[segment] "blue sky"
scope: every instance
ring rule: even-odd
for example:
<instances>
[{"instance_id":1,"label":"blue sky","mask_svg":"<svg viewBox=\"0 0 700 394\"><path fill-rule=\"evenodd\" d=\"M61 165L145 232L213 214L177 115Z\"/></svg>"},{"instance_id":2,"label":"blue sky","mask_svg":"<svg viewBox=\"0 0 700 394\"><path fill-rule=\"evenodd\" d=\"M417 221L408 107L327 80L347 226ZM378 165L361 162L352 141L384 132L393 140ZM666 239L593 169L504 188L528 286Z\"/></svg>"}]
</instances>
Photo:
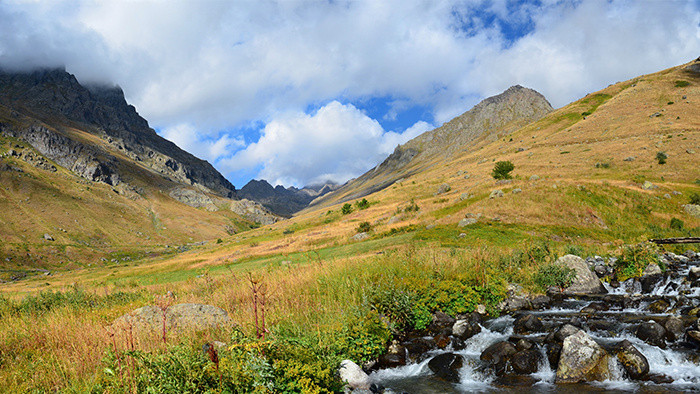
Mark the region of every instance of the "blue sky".
<instances>
[{"instance_id":1,"label":"blue sky","mask_svg":"<svg viewBox=\"0 0 700 394\"><path fill-rule=\"evenodd\" d=\"M291 0L229 1L208 0L95 2L90 0L41 2L5 0L0 3L0 65L21 68L63 65L82 82L119 83L128 99L159 133L194 154L209 161L239 188L252 178L265 178L273 184L301 186L330 179L340 183L363 173L383 160L395 146L466 111L481 100L517 84L537 89L557 108L609 84L690 61L700 55L700 1L563 0L519 1L434 0L330 1Z\"/></svg>"}]
</instances>

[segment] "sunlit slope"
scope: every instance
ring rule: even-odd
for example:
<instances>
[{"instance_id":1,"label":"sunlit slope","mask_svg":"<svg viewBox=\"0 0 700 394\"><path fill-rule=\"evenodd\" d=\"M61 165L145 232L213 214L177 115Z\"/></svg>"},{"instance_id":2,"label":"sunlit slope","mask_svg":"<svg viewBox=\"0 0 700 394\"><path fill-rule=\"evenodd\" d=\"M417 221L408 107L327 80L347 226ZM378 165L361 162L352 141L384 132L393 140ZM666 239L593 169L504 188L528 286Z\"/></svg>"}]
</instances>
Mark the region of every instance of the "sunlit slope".
<instances>
[{"instance_id":1,"label":"sunlit slope","mask_svg":"<svg viewBox=\"0 0 700 394\"><path fill-rule=\"evenodd\" d=\"M248 227L250 223L232 212L230 208L231 200L207 194L218 210L212 207L196 208L175 200L169 196L169 191L187 186L173 182L115 149L95 135L73 127L65 126L59 130L74 140L108 153L117 159L112 164L119 169L123 181L115 186L91 181L79 176L42 155L24 140L0 135L0 266L3 270L3 280L26 274L37 268L51 269L58 267L68 268L127 261L152 254L169 252L177 246L227 236L230 231ZM51 126L30 118L18 115L6 107L0 107L0 122L8 127Z\"/></svg>"}]
</instances>

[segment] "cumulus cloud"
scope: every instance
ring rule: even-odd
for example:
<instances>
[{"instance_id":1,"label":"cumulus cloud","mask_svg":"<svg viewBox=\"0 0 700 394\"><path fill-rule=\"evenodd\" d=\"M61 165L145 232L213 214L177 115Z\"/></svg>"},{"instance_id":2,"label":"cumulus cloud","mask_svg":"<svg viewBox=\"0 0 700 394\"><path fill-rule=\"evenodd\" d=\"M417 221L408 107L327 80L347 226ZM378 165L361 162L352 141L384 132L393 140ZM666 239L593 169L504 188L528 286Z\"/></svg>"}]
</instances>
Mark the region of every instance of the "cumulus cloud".
<instances>
[{"instance_id":1,"label":"cumulus cloud","mask_svg":"<svg viewBox=\"0 0 700 394\"><path fill-rule=\"evenodd\" d=\"M301 186L330 180L344 182L367 171L392 152L396 145L401 144L434 126L422 121L418 122L403 133L386 132L376 120L372 119L351 104L342 104L337 101L332 101L311 115L303 113L287 114L267 124L263 130L259 141L250 145L222 163L223 168L229 171L234 171L254 166L262 162L261 178L266 179L272 184Z\"/></svg>"},{"instance_id":2,"label":"cumulus cloud","mask_svg":"<svg viewBox=\"0 0 700 394\"><path fill-rule=\"evenodd\" d=\"M513 2L508 0L405 1L401 0L316 2L300 0L212 1L187 0L166 2L154 0L97 2L90 0L38 2L8 0L0 1L0 64L8 68L63 65L83 82L106 81L121 84L130 102L166 137L216 163L228 163L224 170L239 168L244 164L230 164L245 125L257 122L265 125L259 142L234 157L256 167L272 168L277 157L263 150L275 127L291 127L290 114L304 113L307 108L339 101L354 103L373 97L390 97L395 105L375 118L381 122L398 119L403 108L426 107L430 115L422 120L440 125L468 109L482 99L518 83L542 92L554 106L560 106L616 81L659 70L691 60L700 53L700 7L697 1L647 1L617 0ZM349 175L319 165L299 179ZM334 141L320 139L314 142L320 156L335 146ZM386 141L406 139L395 130L379 132ZM349 130L349 134L370 130L366 125ZM353 162L352 156L336 156L340 160ZM279 173L277 179L291 179L292 175ZM357 154L352 150L341 150L336 154Z\"/></svg>"}]
</instances>

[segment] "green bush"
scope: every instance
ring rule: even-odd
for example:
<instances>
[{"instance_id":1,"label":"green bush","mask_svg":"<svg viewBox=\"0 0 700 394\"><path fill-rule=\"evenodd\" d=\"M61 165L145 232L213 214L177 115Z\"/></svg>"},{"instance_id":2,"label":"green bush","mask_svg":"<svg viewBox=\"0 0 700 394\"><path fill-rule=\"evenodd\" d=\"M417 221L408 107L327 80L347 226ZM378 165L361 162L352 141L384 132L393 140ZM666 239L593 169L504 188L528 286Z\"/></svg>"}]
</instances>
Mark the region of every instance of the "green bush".
<instances>
[{"instance_id":1,"label":"green bush","mask_svg":"<svg viewBox=\"0 0 700 394\"><path fill-rule=\"evenodd\" d=\"M548 264L546 265L540 266L534 275L533 280L542 290L545 290L552 286L555 286L563 289L567 287L572 283L576 276L575 270L569 267L555 264Z\"/></svg>"},{"instance_id":2,"label":"green bush","mask_svg":"<svg viewBox=\"0 0 700 394\"><path fill-rule=\"evenodd\" d=\"M415 202L412 198L409 203L406 207L403 208L403 212L409 213L410 212L417 212L421 209L420 208Z\"/></svg>"},{"instance_id":3,"label":"green bush","mask_svg":"<svg viewBox=\"0 0 700 394\"><path fill-rule=\"evenodd\" d=\"M364 233L371 231L372 227L370 223L366 221L360 223L356 230L358 232L356 233L361 233L366 232Z\"/></svg>"},{"instance_id":4,"label":"green bush","mask_svg":"<svg viewBox=\"0 0 700 394\"><path fill-rule=\"evenodd\" d=\"M673 229L678 230L682 230L684 226L684 222L681 220L676 218L672 218L670 222L670 228Z\"/></svg>"},{"instance_id":5,"label":"green bush","mask_svg":"<svg viewBox=\"0 0 700 394\"><path fill-rule=\"evenodd\" d=\"M614 272L616 279L621 282L633 277L637 277L641 275L644 270L649 264L658 262L658 247L649 242L636 245L628 246L623 247L619 254L618 259L615 263Z\"/></svg>"},{"instance_id":6,"label":"green bush","mask_svg":"<svg viewBox=\"0 0 700 394\"><path fill-rule=\"evenodd\" d=\"M364 199L355 202L355 205L358 210L362 210L368 208L370 205L369 201L367 199L363 198Z\"/></svg>"},{"instance_id":7,"label":"green bush","mask_svg":"<svg viewBox=\"0 0 700 394\"><path fill-rule=\"evenodd\" d=\"M656 158L658 162L658 164L662 165L665 164L668 158L668 156L663 152L659 152L656 154Z\"/></svg>"},{"instance_id":8,"label":"green bush","mask_svg":"<svg viewBox=\"0 0 700 394\"><path fill-rule=\"evenodd\" d=\"M679 80L675 81L675 87L680 88L685 87L690 85L690 82L682 80Z\"/></svg>"},{"instance_id":9,"label":"green bush","mask_svg":"<svg viewBox=\"0 0 700 394\"><path fill-rule=\"evenodd\" d=\"M509 173L514 170L515 167L513 163L509 161L497 161L492 171L492 175L494 179L511 179L512 177Z\"/></svg>"},{"instance_id":10,"label":"green bush","mask_svg":"<svg viewBox=\"0 0 700 394\"><path fill-rule=\"evenodd\" d=\"M343 328L339 340L340 348L346 357L358 363L369 361L378 357L385 352L387 346L391 338L391 333L388 327L382 320L377 311L370 311L362 313L358 313L350 317L348 321Z\"/></svg>"},{"instance_id":11,"label":"green bush","mask_svg":"<svg viewBox=\"0 0 700 394\"><path fill-rule=\"evenodd\" d=\"M417 297L414 293L400 289L392 285L393 286L373 286L366 290L363 296L363 302L368 308L376 311L380 314L388 319L390 323L390 330L395 333L400 333L415 328L417 322L420 326L420 318L415 315L420 314L416 304Z\"/></svg>"},{"instance_id":12,"label":"green bush","mask_svg":"<svg viewBox=\"0 0 700 394\"><path fill-rule=\"evenodd\" d=\"M346 203L342 206L341 211L341 212L344 216L353 212L353 208L351 204L350 203Z\"/></svg>"},{"instance_id":13,"label":"green bush","mask_svg":"<svg viewBox=\"0 0 700 394\"><path fill-rule=\"evenodd\" d=\"M700 194L696 193L691 193L689 197L689 203L695 205L700 205Z\"/></svg>"},{"instance_id":14,"label":"green bush","mask_svg":"<svg viewBox=\"0 0 700 394\"><path fill-rule=\"evenodd\" d=\"M611 167L610 163L606 162L599 162L595 164L595 168L602 168L607 169Z\"/></svg>"}]
</instances>

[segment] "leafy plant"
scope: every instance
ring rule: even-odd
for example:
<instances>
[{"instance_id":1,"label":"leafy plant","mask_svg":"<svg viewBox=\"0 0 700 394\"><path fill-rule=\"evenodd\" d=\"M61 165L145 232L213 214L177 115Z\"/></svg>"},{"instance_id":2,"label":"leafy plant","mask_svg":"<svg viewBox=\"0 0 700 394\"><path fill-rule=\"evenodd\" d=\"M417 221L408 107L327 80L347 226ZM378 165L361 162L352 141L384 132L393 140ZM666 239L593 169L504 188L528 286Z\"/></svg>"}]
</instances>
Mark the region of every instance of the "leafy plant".
<instances>
[{"instance_id":1,"label":"leafy plant","mask_svg":"<svg viewBox=\"0 0 700 394\"><path fill-rule=\"evenodd\" d=\"M656 263L658 260L658 248L653 244L647 242L636 245L626 246L621 250L617 261L615 262L614 273L617 280L621 282L630 278L640 276L646 267L651 263Z\"/></svg>"},{"instance_id":2,"label":"leafy plant","mask_svg":"<svg viewBox=\"0 0 700 394\"><path fill-rule=\"evenodd\" d=\"M595 164L595 168L602 168L607 169L611 167L610 163L606 162L599 162Z\"/></svg>"},{"instance_id":3,"label":"leafy plant","mask_svg":"<svg viewBox=\"0 0 700 394\"><path fill-rule=\"evenodd\" d=\"M341 211L341 212L344 216L353 212L353 208L351 204L350 203L346 203L342 206Z\"/></svg>"},{"instance_id":4,"label":"leafy plant","mask_svg":"<svg viewBox=\"0 0 700 394\"><path fill-rule=\"evenodd\" d=\"M681 220L676 218L672 218L669 225L671 229L680 230L682 230L684 226L684 222Z\"/></svg>"},{"instance_id":5,"label":"leafy plant","mask_svg":"<svg viewBox=\"0 0 700 394\"><path fill-rule=\"evenodd\" d=\"M682 80L679 80L675 81L675 87L680 88L685 87L690 85L690 82Z\"/></svg>"},{"instance_id":6,"label":"leafy plant","mask_svg":"<svg viewBox=\"0 0 700 394\"><path fill-rule=\"evenodd\" d=\"M656 154L656 158L658 162L658 164L662 165L666 163L668 156L663 152L659 152Z\"/></svg>"},{"instance_id":7,"label":"leafy plant","mask_svg":"<svg viewBox=\"0 0 700 394\"><path fill-rule=\"evenodd\" d=\"M492 171L492 175L494 179L511 179L512 177L509 173L514 170L515 167L513 163L509 161L497 161Z\"/></svg>"},{"instance_id":8,"label":"leafy plant","mask_svg":"<svg viewBox=\"0 0 700 394\"><path fill-rule=\"evenodd\" d=\"M420 208L415 202L412 198L409 203L406 207L403 208L403 212L407 212L405 213L412 212L417 212L421 209Z\"/></svg>"},{"instance_id":9,"label":"leafy plant","mask_svg":"<svg viewBox=\"0 0 700 394\"><path fill-rule=\"evenodd\" d=\"M358 210L362 210L368 208L370 205L369 201L365 198L362 198L364 199L355 202L355 205Z\"/></svg>"},{"instance_id":10,"label":"leafy plant","mask_svg":"<svg viewBox=\"0 0 700 394\"><path fill-rule=\"evenodd\" d=\"M691 193L689 197L689 203L693 205L700 205L700 194L696 193Z\"/></svg>"},{"instance_id":11,"label":"leafy plant","mask_svg":"<svg viewBox=\"0 0 700 394\"><path fill-rule=\"evenodd\" d=\"M534 282L542 289L545 290L552 286L555 286L563 289L571 285L576 276L575 270L566 266L554 264L548 264L539 267L533 278Z\"/></svg>"},{"instance_id":12,"label":"leafy plant","mask_svg":"<svg viewBox=\"0 0 700 394\"><path fill-rule=\"evenodd\" d=\"M371 231L372 227L370 223L366 221L360 223L356 230L357 230L358 233L368 232Z\"/></svg>"}]
</instances>

